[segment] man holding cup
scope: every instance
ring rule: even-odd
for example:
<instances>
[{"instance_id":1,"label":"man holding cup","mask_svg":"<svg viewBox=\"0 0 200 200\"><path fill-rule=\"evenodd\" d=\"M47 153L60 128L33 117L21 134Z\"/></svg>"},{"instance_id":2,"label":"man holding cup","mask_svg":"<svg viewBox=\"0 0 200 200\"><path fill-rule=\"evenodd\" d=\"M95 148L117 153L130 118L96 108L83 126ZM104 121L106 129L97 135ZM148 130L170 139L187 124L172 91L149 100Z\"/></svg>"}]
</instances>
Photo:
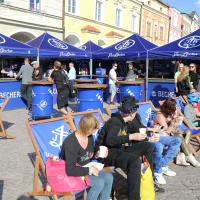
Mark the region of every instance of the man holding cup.
<instances>
[{"instance_id":1,"label":"man holding cup","mask_svg":"<svg viewBox=\"0 0 200 200\"><path fill-rule=\"evenodd\" d=\"M131 99L130 101L125 103L122 107L121 112L113 113L111 118L104 124L98 137L96 143L96 150L98 150L101 145L108 147L108 156L100 161L106 165L104 166L113 166L128 170L127 176L128 186L128 200L140 200L140 191L141 169L141 162L139 158L144 155L147 159L150 165L152 171L153 173L153 151L152 144L144 142L137 142L147 140L147 133L141 133L127 134L127 127L128 123L132 121L135 117L137 113L137 103L140 101ZM156 187L156 190L162 190L162 188ZM124 144L128 143L131 145L127 146Z\"/></svg>"}]
</instances>

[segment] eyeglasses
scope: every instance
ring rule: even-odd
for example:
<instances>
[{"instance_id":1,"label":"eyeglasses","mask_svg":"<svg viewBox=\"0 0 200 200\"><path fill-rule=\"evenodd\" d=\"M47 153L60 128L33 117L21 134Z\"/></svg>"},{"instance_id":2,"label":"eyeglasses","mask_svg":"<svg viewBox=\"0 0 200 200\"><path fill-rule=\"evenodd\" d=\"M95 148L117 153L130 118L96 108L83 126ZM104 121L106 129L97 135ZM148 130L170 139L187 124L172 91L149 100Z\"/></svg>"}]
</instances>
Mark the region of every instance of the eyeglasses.
<instances>
[{"instance_id":1,"label":"eyeglasses","mask_svg":"<svg viewBox=\"0 0 200 200\"><path fill-rule=\"evenodd\" d=\"M190 66L190 68L194 68L196 66Z\"/></svg>"}]
</instances>

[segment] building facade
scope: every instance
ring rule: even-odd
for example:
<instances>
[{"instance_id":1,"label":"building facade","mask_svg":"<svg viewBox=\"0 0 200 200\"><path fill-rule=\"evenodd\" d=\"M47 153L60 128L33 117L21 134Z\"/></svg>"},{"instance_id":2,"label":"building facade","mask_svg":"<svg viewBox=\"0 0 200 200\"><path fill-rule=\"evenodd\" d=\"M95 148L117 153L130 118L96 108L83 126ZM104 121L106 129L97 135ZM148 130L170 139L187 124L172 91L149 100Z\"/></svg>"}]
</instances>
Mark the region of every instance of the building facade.
<instances>
[{"instance_id":1,"label":"building facade","mask_svg":"<svg viewBox=\"0 0 200 200\"><path fill-rule=\"evenodd\" d=\"M90 40L96 44L102 47L109 46L135 33L140 33L140 17L141 7L142 3L138 0L89 0L85 1L77 0L65 0L65 41L68 43L78 47L83 44Z\"/></svg>"},{"instance_id":2,"label":"building facade","mask_svg":"<svg viewBox=\"0 0 200 200\"><path fill-rule=\"evenodd\" d=\"M182 17L181 25L182 31L182 37L183 37L191 33L191 28L192 20L188 14L186 13L181 13Z\"/></svg>"},{"instance_id":3,"label":"building facade","mask_svg":"<svg viewBox=\"0 0 200 200\"><path fill-rule=\"evenodd\" d=\"M168 10L169 6L162 1L160 0L142 0L143 2L142 10L141 35L149 41L159 46L168 43L169 27L169 21Z\"/></svg>"},{"instance_id":4,"label":"building facade","mask_svg":"<svg viewBox=\"0 0 200 200\"><path fill-rule=\"evenodd\" d=\"M22 42L26 42L37 37L46 31L59 39L63 39L63 27L62 20L63 10L62 12L63 4L63 0L50 0L46 1L42 0L1 0L0 5L0 33Z\"/></svg>"},{"instance_id":5,"label":"building facade","mask_svg":"<svg viewBox=\"0 0 200 200\"><path fill-rule=\"evenodd\" d=\"M192 19L191 28L191 32L193 32L199 29L199 17L196 11L192 11L190 15L189 13L190 18Z\"/></svg>"},{"instance_id":6,"label":"building facade","mask_svg":"<svg viewBox=\"0 0 200 200\"><path fill-rule=\"evenodd\" d=\"M182 34L181 25L182 17L181 12L174 7L170 7L169 6L168 15L170 18L170 23L169 38L169 42L171 42L181 38Z\"/></svg>"}]
</instances>

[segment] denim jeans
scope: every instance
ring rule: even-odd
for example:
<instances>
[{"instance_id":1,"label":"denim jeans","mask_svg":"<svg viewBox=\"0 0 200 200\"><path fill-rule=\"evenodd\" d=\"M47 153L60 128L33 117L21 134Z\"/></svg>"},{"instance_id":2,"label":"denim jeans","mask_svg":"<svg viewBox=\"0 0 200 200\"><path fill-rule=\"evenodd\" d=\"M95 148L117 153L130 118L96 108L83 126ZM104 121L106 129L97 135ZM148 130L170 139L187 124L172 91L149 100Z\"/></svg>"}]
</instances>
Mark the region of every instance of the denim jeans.
<instances>
[{"instance_id":1,"label":"denim jeans","mask_svg":"<svg viewBox=\"0 0 200 200\"><path fill-rule=\"evenodd\" d=\"M72 85L70 86L74 85L74 80L69 80L69 85ZM70 102L75 102L77 100L74 98L70 98Z\"/></svg>"},{"instance_id":2,"label":"denim jeans","mask_svg":"<svg viewBox=\"0 0 200 200\"><path fill-rule=\"evenodd\" d=\"M111 192L113 180L113 175L109 172L102 170L100 171L99 172L99 176L89 175L88 176L89 179L91 184L87 195L87 199L85 200L97 200L97 199L100 193L100 200L109 200L109 199Z\"/></svg>"},{"instance_id":3,"label":"denim jeans","mask_svg":"<svg viewBox=\"0 0 200 200\"><path fill-rule=\"evenodd\" d=\"M182 141L181 140L179 137L169 136L160 136L160 141L158 142L149 142L153 145L153 149L154 161L153 159L154 165L154 173L162 173L162 166L165 167L167 167L169 162L175 157L180 147ZM168 146L168 148L163 156L162 155L163 149L163 145Z\"/></svg>"},{"instance_id":4,"label":"denim jeans","mask_svg":"<svg viewBox=\"0 0 200 200\"><path fill-rule=\"evenodd\" d=\"M32 101L32 85L30 84L22 84L20 89L21 95L27 102L27 108L30 109Z\"/></svg>"}]
</instances>

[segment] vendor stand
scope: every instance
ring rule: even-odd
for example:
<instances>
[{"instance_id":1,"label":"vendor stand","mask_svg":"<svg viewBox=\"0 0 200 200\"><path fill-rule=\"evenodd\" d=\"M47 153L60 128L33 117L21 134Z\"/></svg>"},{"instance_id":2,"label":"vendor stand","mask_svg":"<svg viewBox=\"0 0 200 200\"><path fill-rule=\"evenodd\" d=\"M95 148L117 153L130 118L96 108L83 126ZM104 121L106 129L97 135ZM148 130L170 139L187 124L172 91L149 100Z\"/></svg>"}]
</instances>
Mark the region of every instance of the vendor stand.
<instances>
[{"instance_id":1,"label":"vendor stand","mask_svg":"<svg viewBox=\"0 0 200 200\"><path fill-rule=\"evenodd\" d=\"M90 79L91 75L76 75L76 78L79 79Z\"/></svg>"},{"instance_id":2,"label":"vendor stand","mask_svg":"<svg viewBox=\"0 0 200 200\"><path fill-rule=\"evenodd\" d=\"M98 81L95 79L74 79L74 83L75 82L78 84L92 84Z\"/></svg>"}]
</instances>

